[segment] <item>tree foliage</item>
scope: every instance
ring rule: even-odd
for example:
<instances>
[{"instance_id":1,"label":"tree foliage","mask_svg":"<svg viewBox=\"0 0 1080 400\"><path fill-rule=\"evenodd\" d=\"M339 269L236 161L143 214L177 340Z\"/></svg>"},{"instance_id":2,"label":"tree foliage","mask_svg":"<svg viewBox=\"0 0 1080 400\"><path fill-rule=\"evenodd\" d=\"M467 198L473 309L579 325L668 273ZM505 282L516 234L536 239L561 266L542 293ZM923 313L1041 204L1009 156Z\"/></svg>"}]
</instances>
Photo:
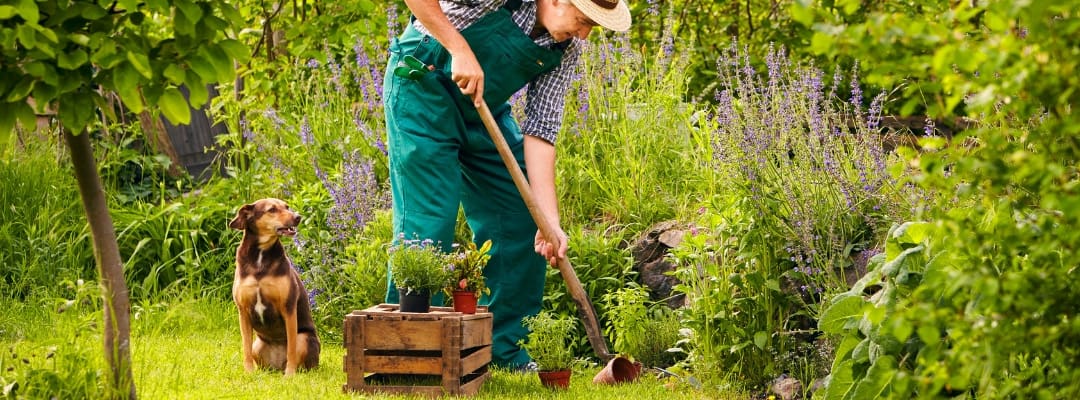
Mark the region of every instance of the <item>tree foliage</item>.
<instances>
[{"instance_id":1,"label":"tree foliage","mask_svg":"<svg viewBox=\"0 0 1080 400\"><path fill-rule=\"evenodd\" d=\"M183 85L190 89L190 103L199 106L208 100L207 84L231 80L234 75L233 59L248 59L248 48L240 42L227 36L242 20L237 10L223 0L153 0L142 2L136 0L104 1L69 0L16 0L10 4L0 5L0 73L4 78L0 83L0 132L8 132L18 119L26 126L33 126L34 115L54 112L65 127L73 132L81 132L95 116L95 109L110 113L114 109L105 102L104 92L116 92L127 108L136 113L149 106L159 106L165 116L175 123L186 123L190 121L189 102L179 89Z\"/></svg>"}]
</instances>

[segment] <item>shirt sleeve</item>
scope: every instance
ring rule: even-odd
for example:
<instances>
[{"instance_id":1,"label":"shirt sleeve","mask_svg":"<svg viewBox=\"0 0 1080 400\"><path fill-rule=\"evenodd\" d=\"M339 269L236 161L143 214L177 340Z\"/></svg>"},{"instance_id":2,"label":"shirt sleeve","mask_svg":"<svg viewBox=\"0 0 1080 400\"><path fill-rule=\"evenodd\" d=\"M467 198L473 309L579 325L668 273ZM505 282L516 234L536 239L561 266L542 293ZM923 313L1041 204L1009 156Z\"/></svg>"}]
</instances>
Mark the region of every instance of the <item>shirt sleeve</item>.
<instances>
[{"instance_id":1,"label":"shirt sleeve","mask_svg":"<svg viewBox=\"0 0 1080 400\"><path fill-rule=\"evenodd\" d=\"M535 79L527 85L525 111L525 117L522 124L522 132L528 135L538 137L554 145L561 127L564 114L566 95L579 62L582 49L582 41L574 38L572 43L565 50L562 61L559 66Z\"/></svg>"}]
</instances>

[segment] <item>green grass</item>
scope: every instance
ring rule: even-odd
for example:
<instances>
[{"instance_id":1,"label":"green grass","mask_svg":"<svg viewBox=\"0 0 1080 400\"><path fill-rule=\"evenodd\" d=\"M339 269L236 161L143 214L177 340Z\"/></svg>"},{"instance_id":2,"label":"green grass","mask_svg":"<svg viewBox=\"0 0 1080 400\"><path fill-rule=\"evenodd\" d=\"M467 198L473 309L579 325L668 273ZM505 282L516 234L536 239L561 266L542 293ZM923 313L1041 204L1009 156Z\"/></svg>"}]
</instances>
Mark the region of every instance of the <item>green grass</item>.
<instances>
[{"instance_id":1,"label":"green grass","mask_svg":"<svg viewBox=\"0 0 1080 400\"><path fill-rule=\"evenodd\" d=\"M344 393L345 374L343 368L344 349L340 343L324 343L320 368L285 379L280 373L265 371L246 374L242 367L239 336L232 304L220 299L178 299L166 303L140 304L132 307L134 374L139 397L143 399L304 399L367 398L358 393ZM5 299L0 301L0 348L7 350L0 355L0 388L19 382L18 392L31 398L47 397L60 392L59 398L96 398L100 392L99 374L103 371L104 363L101 348L100 312L94 304L84 303L59 314L53 301L20 302ZM632 384L617 386L595 386L591 381L599 367L575 369L570 389L556 392L542 387L535 375L495 370L476 398L555 399L665 399L746 398L741 396L702 392L673 380L646 376ZM401 399L414 397L381 395L373 398Z\"/></svg>"}]
</instances>

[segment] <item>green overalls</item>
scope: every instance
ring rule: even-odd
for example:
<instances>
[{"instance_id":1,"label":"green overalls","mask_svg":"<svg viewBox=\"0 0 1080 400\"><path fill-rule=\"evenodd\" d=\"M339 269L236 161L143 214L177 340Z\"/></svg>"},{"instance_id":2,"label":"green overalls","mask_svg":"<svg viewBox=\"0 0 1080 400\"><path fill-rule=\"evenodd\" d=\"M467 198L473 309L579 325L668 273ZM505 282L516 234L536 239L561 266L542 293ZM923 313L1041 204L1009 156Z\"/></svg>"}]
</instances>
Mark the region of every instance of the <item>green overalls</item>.
<instances>
[{"instance_id":1,"label":"green overalls","mask_svg":"<svg viewBox=\"0 0 1080 400\"><path fill-rule=\"evenodd\" d=\"M521 323L521 318L538 313L541 307L547 266L545 260L533 250L533 240L537 228L471 101L450 80L450 55L433 37L421 34L410 25L390 47L391 52L384 80L384 99L389 142L389 160L393 202L393 228L395 237L430 239L440 243L448 251L453 240L458 206L462 205L477 243L492 240L491 258L484 272L491 294L480 298L480 304L488 306L494 317L493 346L493 364L513 368L528 362L530 358L516 343L528 335ZM523 171L523 136L507 102L510 96L538 76L556 67L561 61L563 51L539 47L511 20L509 10L502 8L485 16L461 32L470 45L485 73L484 97ZM430 72L395 73L394 68L414 65L418 62L436 67ZM390 276L386 302L398 303L398 294Z\"/></svg>"}]
</instances>

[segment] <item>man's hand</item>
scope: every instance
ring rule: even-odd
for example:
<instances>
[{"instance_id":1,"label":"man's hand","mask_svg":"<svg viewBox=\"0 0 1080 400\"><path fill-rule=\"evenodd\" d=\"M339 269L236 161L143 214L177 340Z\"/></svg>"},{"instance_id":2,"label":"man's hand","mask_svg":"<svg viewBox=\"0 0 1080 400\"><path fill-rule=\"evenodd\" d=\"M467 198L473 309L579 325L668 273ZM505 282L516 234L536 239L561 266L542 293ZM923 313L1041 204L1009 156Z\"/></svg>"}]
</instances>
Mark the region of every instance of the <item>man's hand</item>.
<instances>
[{"instance_id":1,"label":"man's hand","mask_svg":"<svg viewBox=\"0 0 1080 400\"><path fill-rule=\"evenodd\" d=\"M456 54L452 55L451 67L452 79L464 95L471 97L474 102L474 106L478 107L483 100L484 78L484 72L470 48L465 51L459 51L460 54Z\"/></svg>"},{"instance_id":2,"label":"man's hand","mask_svg":"<svg viewBox=\"0 0 1080 400\"><path fill-rule=\"evenodd\" d=\"M535 236L534 243L534 248L535 252L543 256L549 263L552 267L556 267L560 259L565 259L568 248L568 240L566 235L561 228L556 228L555 235L558 242L550 242L543 236L542 232L538 230Z\"/></svg>"}]
</instances>

